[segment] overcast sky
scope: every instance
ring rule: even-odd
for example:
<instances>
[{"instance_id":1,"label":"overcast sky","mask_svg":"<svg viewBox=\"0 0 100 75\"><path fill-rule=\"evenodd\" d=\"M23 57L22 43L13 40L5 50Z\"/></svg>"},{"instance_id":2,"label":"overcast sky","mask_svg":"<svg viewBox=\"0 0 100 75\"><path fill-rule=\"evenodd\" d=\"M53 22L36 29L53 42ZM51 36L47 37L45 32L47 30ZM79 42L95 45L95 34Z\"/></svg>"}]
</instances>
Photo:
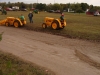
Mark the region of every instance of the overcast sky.
<instances>
[{"instance_id":1,"label":"overcast sky","mask_svg":"<svg viewBox=\"0 0 100 75\"><path fill-rule=\"evenodd\" d=\"M88 4L91 5L91 4L95 6L100 6L100 0L0 0L0 2L6 2L10 1L11 3L15 2L19 2L30 3L38 3L36 2L41 3L47 3L45 4L53 3L51 4L56 3L66 3L64 4L69 3L75 3L73 2L78 3L76 2L81 3L83 2Z\"/></svg>"}]
</instances>

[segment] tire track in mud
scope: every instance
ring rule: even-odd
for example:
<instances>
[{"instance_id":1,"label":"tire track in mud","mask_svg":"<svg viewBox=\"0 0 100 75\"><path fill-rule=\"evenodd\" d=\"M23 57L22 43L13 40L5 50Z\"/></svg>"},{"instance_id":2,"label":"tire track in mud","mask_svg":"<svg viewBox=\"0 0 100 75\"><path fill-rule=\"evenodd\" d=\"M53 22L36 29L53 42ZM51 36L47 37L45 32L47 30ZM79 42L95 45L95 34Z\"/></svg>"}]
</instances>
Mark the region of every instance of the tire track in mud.
<instances>
[{"instance_id":1,"label":"tire track in mud","mask_svg":"<svg viewBox=\"0 0 100 75\"><path fill-rule=\"evenodd\" d=\"M92 59L91 58L80 51L79 50L75 50L75 55L81 60L87 63L92 66L93 66L98 69L100 69L100 63Z\"/></svg>"}]
</instances>

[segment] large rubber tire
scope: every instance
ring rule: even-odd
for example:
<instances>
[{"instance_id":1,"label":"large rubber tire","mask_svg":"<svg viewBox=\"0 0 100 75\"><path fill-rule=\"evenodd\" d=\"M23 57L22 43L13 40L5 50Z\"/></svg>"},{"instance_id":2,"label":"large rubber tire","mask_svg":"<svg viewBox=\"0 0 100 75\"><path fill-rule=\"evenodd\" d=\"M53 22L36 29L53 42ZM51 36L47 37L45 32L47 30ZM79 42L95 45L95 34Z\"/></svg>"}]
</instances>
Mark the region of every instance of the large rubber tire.
<instances>
[{"instance_id":1,"label":"large rubber tire","mask_svg":"<svg viewBox=\"0 0 100 75\"><path fill-rule=\"evenodd\" d=\"M54 20L51 25L51 28L54 29L59 29L59 22L56 20Z\"/></svg>"},{"instance_id":2,"label":"large rubber tire","mask_svg":"<svg viewBox=\"0 0 100 75\"><path fill-rule=\"evenodd\" d=\"M14 26L14 27L18 28L20 26L20 22L17 20L15 20L13 24Z\"/></svg>"},{"instance_id":3,"label":"large rubber tire","mask_svg":"<svg viewBox=\"0 0 100 75\"><path fill-rule=\"evenodd\" d=\"M44 22L42 25L42 28L46 29L47 27L47 26Z\"/></svg>"},{"instance_id":4,"label":"large rubber tire","mask_svg":"<svg viewBox=\"0 0 100 75\"><path fill-rule=\"evenodd\" d=\"M10 25L9 22L5 22L5 26L9 27L8 26Z\"/></svg>"}]
</instances>

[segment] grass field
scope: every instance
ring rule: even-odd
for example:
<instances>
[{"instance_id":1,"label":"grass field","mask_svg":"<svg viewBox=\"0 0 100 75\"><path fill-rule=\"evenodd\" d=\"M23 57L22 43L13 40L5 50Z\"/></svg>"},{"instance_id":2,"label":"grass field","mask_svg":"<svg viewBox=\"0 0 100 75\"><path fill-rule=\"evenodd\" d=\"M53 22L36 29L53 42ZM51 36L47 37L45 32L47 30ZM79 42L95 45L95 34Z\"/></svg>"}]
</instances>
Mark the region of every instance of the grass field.
<instances>
[{"instance_id":1,"label":"grass field","mask_svg":"<svg viewBox=\"0 0 100 75\"><path fill-rule=\"evenodd\" d=\"M42 26L43 21L44 23L44 18L47 17L59 18L60 16L60 14L55 13L41 12L38 14L34 14L34 19L33 17L34 23L32 24L30 24L28 19L28 15L29 11L16 11L18 12L14 11L8 11L8 14L6 15L0 15L0 20L3 19L4 19L8 16L18 17L19 16L22 14L25 16L27 22L27 26L26 24L25 28L31 30L35 30L43 32L47 32L49 33L61 35L72 38L85 39L87 40L98 41L100 42L100 16L86 15L85 13L81 14L73 13L68 13L64 12L66 21L67 23L67 25L64 29L60 30L52 30L51 28L43 29Z\"/></svg>"}]
</instances>

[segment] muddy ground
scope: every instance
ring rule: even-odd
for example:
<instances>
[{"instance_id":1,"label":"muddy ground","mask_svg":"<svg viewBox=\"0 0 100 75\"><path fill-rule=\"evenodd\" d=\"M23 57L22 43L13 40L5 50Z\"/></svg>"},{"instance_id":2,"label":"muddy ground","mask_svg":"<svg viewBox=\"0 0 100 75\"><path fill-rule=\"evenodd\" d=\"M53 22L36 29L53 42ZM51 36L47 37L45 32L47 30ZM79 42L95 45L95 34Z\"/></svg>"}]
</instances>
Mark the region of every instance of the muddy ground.
<instances>
[{"instance_id":1,"label":"muddy ground","mask_svg":"<svg viewBox=\"0 0 100 75\"><path fill-rule=\"evenodd\" d=\"M0 32L4 32L2 41L0 43L0 50L5 52L12 53L12 54L17 56L23 59L31 62L43 67L45 67L50 70L55 72L56 74L57 75L100 75L100 43L94 42L85 41L85 40L72 39L60 36L44 33L41 32L31 31L19 28L10 27L0 26Z\"/></svg>"}]
</instances>

